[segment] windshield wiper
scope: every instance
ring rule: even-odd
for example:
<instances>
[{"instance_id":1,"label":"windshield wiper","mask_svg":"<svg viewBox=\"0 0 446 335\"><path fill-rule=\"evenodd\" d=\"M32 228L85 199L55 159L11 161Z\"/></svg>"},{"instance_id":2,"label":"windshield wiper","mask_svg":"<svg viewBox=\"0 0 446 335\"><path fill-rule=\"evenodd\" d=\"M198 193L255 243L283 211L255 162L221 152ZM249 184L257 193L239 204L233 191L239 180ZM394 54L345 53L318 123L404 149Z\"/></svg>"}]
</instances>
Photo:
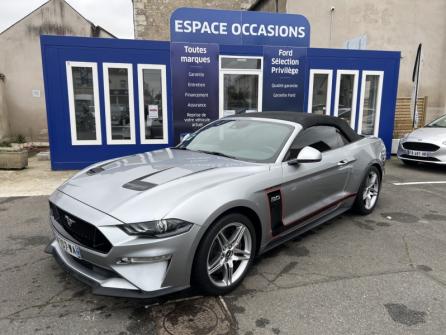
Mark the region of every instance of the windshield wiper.
<instances>
[{"instance_id":1,"label":"windshield wiper","mask_svg":"<svg viewBox=\"0 0 446 335\"><path fill-rule=\"evenodd\" d=\"M214 151L201 150L197 150L195 151L199 152L212 155L224 157L234 159L238 159L234 156L228 155L223 153Z\"/></svg>"}]
</instances>

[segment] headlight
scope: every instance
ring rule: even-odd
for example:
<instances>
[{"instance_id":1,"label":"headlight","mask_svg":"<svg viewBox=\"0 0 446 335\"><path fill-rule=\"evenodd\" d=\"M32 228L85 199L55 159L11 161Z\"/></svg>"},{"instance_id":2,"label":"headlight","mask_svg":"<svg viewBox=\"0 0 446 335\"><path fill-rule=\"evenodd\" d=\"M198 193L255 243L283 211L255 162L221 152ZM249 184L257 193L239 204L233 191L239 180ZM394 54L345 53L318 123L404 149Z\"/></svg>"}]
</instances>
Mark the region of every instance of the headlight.
<instances>
[{"instance_id":1,"label":"headlight","mask_svg":"<svg viewBox=\"0 0 446 335\"><path fill-rule=\"evenodd\" d=\"M138 223L124 224L117 226L121 229L126 233L130 235L135 235L145 237L153 237L160 238L172 236L180 234L189 231L193 224L189 222L178 219L163 219L161 220L144 222Z\"/></svg>"},{"instance_id":2,"label":"headlight","mask_svg":"<svg viewBox=\"0 0 446 335\"><path fill-rule=\"evenodd\" d=\"M381 151L380 154L380 158L382 162L385 162L387 157L386 150L385 146L384 146Z\"/></svg>"},{"instance_id":3,"label":"headlight","mask_svg":"<svg viewBox=\"0 0 446 335\"><path fill-rule=\"evenodd\" d=\"M410 133L405 133L407 134L404 134L400 140L400 142L405 142L406 141L408 136L409 136Z\"/></svg>"}]
</instances>

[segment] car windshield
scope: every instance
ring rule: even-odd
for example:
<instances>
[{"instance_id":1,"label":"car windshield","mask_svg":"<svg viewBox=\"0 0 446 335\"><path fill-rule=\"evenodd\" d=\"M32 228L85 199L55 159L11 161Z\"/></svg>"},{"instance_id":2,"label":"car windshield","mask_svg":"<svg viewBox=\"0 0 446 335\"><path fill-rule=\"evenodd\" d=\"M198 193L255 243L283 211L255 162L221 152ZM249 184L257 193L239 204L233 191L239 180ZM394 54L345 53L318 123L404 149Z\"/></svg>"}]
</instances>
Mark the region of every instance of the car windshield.
<instances>
[{"instance_id":1,"label":"car windshield","mask_svg":"<svg viewBox=\"0 0 446 335\"><path fill-rule=\"evenodd\" d=\"M275 122L259 120L237 119L223 119L214 122L194 133L177 146L178 149L197 151L247 161L262 163L270 163L275 161L280 153L284 145L289 138L294 128L290 125Z\"/></svg>"},{"instance_id":2,"label":"car windshield","mask_svg":"<svg viewBox=\"0 0 446 335\"><path fill-rule=\"evenodd\" d=\"M437 127L446 128L446 115L443 116L433 121L427 125L425 126L428 127Z\"/></svg>"}]
</instances>

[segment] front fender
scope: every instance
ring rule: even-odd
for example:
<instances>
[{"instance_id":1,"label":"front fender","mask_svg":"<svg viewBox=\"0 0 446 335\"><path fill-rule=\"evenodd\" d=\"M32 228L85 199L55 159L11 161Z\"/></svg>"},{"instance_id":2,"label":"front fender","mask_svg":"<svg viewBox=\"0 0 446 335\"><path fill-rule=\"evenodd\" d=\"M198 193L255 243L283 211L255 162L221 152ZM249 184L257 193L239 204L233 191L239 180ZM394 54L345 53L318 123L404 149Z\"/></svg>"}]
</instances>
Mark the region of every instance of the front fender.
<instances>
[{"instance_id":1,"label":"front fender","mask_svg":"<svg viewBox=\"0 0 446 335\"><path fill-rule=\"evenodd\" d=\"M266 169L259 173L252 174L223 183L217 184L209 188L203 189L199 192L193 193L166 214L164 218L177 218L191 222L200 227L190 252L190 258L188 264L188 271L191 271L196 250L205 233L215 220L226 212L241 207L247 209L256 214L259 220L261 229L260 234L260 249L264 245L270 235L270 230L264 228L269 226L269 208L265 190L271 187L272 183L276 184L281 180L282 172L281 168L272 170Z\"/></svg>"},{"instance_id":2,"label":"front fender","mask_svg":"<svg viewBox=\"0 0 446 335\"><path fill-rule=\"evenodd\" d=\"M209 212L210 213L201 212L203 216L207 216L201 224L197 232L194 237L194 240L190 248L188 255L188 259L187 263L185 267L185 274L186 278L191 278L191 275L193 267L196 252L203 238L207 231L214 222L221 216L225 213L232 210L236 208L243 208L248 209L254 212L258 217L261 222L261 226L263 228L262 219L258 212L258 209L255 204L249 201L240 199L228 202L223 204L214 210ZM261 230L259 236L263 236L263 232ZM168 216L173 217L173 212ZM181 217L182 219L186 220L183 215ZM189 219L189 221L193 222L193 219ZM179 213L176 217L180 217Z\"/></svg>"},{"instance_id":3,"label":"front fender","mask_svg":"<svg viewBox=\"0 0 446 335\"><path fill-rule=\"evenodd\" d=\"M262 214L257 204L251 201L244 199L234 200L223 204L209 215L208 219L204 222L203 227L206 229L221 216L225 213L237 208L246 208L250 210L256 214L262 224Z\"/></svg>"}]
</instances>

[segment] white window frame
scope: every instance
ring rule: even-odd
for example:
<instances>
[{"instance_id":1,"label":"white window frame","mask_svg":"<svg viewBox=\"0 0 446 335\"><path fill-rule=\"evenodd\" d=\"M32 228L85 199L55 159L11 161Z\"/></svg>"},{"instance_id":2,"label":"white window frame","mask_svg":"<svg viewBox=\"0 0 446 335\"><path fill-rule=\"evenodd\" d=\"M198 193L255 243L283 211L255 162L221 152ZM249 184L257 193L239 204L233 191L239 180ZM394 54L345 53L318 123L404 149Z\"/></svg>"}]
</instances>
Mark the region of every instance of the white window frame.
<instances>
[{"instance_id":1,"label":"white window frame","mask_svg":"<svg viewBox=\"0 0 446 335\"><path fill-rule=\"evenodd\" d=\"M353 75L354 77L352 101L351 112L350 125L352 129L355 129L356 116L357 108L357 96L359 76L359 70L337 70L336 84L335 95L335 103L333 115L337 117L338 115L340 87L342 75Z\"/></svg>"},{"instance_id":2,"label":"white window frame","mask_svg":"<svg viewBox=\"0 0 446 335\"><path fill-rule=\"evenodd\" d=\"M312 103L313 95L314 75L317 74L324 74L328 75L327 91L326 104L326 108L325 115L330 115L331 107L332 82L333 70L327 69L310 69L309 86L308 100L307 111L308 113L312 113Z\"/></svg>"},{"instance_id":3,"label":"white window frame","mask_svg":"<svg viewBox=\"0 0 446 335\"><path fill-rule=\"evenodd\" d=\"M359 110L358 127L358 133L362 135L363 107L365 96L365 88L366 78L368 75L372 75L379 76L378 89L377 101L377 105L374 126L374 131L373 136L378 137L379 131L380 117L381 109L382 95L383 85L384 71L370 71L362 71L361 89L360 102Z\"/></svg>"},{"instance_id":4,"label":"white window frame","mask_svg":"<svg viewBox=\"0 0 446 335\"><path fill-rule=\"evenodd\" d=\"M262 56L231 55L220 55L219 58L219 118L223 118L224 106L224 74L237 74L258 75L258 112L262 112L263 90L263 65L264 61ZM222 68L222 58L235 58L258 59L261 61L260 69L236 69Z\"/></svg>"},{"instance_id":5,"label":"white window frame","mask_svg":"<svg viewBox=\"0 0 446 335\"><path fill-rule=\"evenodd\" d=\"M66 61L66 65L67 87L68 91L69 113L70 124L71 140L71 145L101 145L102 143L101 125L100 106L98 76L97 63L93 62L86 62ZM94 116L95 114L95 126L96 140L81 140L77 139L76 119L75 112L74 92L72 70L73 67L88 67L92 69L93 89L95 109Z\"/></svg>"},{"instance_id":6,"label":"white window frame","mask_svg":"<svg viewBox=\"0 0 446 335\"><path fill-rule=\"evenodd\" d=\"M107 144L114 145L132 144L136 144L135 135L135 123L134 100L134 96L133 91L134 87L133 82L133 68L132 64L128 63L103 63L103 72L104 94L105 113L106 129ZM129 111L129 115L130 139L121 139L117 140L112 138L111 111L110 101L109 78L109 69L127 69L128 77L128 91Z\"/></svg>"},{"instance_id":7,"label":"white window frame","mask_svg":"<svg viewBox=\"0 0 446 335\"><path fill-rule=\"evenodd\" d=\"M138 64L137 67L138 74L139 116L140 134L140 138L141 144L168 144L168 127L169 119L168 121L167 102L166 65L156 64ZM144 104L144 85L143 70L146 69L161 70L161 79L162 101L163 132L163 139L146 139L145 136Z\"/></svg>"}]
</instances>

